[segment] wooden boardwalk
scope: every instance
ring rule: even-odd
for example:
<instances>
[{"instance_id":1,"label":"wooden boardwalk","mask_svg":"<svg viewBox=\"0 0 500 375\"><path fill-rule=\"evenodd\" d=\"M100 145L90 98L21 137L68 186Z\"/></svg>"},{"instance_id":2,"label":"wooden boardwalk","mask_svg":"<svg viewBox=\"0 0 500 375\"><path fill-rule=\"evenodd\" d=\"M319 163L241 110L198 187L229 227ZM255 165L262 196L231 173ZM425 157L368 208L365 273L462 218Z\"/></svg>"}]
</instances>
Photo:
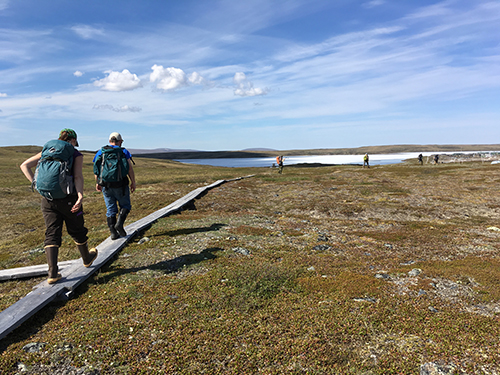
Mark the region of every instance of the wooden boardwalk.
<instances>
[{"instance_id":1,"label":"wooden boardwalk","mask_svg":"<svg viewBox=\"0 0 500 375\"><path fill-rule=\"evenodd\" d=\"M69 298L75 289L86 280L101 267L111 260L137 233L147 228L158 219L190 209L194 208L194 200L203 197L210 190L227 182L239 180L253 176L246 176L229 180L219 180L209 185L196 189L169 205L125 227L128 236L113 240L108 238L96 247L99 253L91 268L85 268L81 259L59 263L63 277L61 281L51 285L44 281L34 287L30 293L0 313L0 340L52 301L62 298ZM0 280L5 280L26 277L42 276L47 274L48 266L44 265L4 270L0 271Z\"/></svg>"}]
</instances>

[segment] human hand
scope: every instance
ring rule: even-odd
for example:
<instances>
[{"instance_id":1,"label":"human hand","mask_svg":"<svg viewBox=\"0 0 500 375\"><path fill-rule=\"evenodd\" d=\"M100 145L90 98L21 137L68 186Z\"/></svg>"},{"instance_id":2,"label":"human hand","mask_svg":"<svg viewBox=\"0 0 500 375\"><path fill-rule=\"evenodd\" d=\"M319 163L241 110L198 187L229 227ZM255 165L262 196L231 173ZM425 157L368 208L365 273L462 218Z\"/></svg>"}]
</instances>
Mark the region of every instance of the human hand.
<instances>
[{"instance_id":1,"label":"human hand","mask_svg":"<svg viewBox=\"0 0 500 375\"><path fill-rule=\"evenodd\" d=\"M75 203L71 209L71 212L74 213L78 212L80 209L82 205L82 199L84 199L80 197Z\"/></svg>"}]
</instances>

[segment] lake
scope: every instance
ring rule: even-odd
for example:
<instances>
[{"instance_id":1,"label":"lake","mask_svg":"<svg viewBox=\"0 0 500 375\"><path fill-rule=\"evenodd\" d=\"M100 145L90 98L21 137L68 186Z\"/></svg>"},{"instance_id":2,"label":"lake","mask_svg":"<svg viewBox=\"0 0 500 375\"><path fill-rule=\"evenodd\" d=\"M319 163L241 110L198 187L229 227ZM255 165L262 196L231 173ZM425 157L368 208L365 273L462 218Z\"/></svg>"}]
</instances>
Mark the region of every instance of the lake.
<instances>
[{"instance_id":1,"label":"lake","mask_svg":"<svg viewBox=\"0 0 500 375\"><path fill-rule=\"evenodd\" d=\"M175 161L184 163L206 165L225 167L270 167L277 162L275 157L266 157L264 158L229 158L207 159L179 159ZM306 163L337 164L335 165L346 164L363 164L363 155L336 155L286 156L285 154L284 166ZM404 160L418 157L419 152L411 153L379 154L370 155L369 165L379 165L400 163ZM424 158L436 153L434 152L423 152Z\"/></svg>"}]
</instances>

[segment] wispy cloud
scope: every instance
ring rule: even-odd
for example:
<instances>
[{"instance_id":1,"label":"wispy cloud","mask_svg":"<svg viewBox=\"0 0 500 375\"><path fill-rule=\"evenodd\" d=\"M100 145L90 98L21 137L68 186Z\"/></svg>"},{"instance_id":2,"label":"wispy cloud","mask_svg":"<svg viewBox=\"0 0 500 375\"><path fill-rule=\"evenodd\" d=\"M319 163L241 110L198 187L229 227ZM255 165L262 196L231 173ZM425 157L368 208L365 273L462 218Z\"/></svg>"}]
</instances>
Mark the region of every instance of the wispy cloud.
<instances>
[{"instance_id":1,"label":"wispy cloud","mask_svg":"<svg viewBox=\"0 0 500 375\"><path fill-rule=\"evenodd\" d=\"M6 97L9 96L5 93L0 93L0 97Z\"/></svg>"},{"instance_id":2,"label":"wispy cloud","mask_svg":"<svg viewBox=\"0 0 500 375\"><path fill-rule=\"evenodd\" d=\"M363 7L368 8L372 8L380 6L385 4L386 2L386 0L372 0L363 4Z\"/></svg>"},{"instance_id":3,"label":"wispy cloud","mask_svg":"<svg viewBox=\"0 0 500 375\"><path fill-rule=\"evenodd\" d=\"M78 71L76 71L72 74L77 77L80 77L84 75L84 73L80 71L76 70Z\"/></svg>"},{"instance_id":4,"label":"wispy cloud","mask_svg":"<svg viewBox=\"0 0 500 375\"><path fill-rule=\"evenodd\" d=\"M77 34L79 36L84 39L95 39L95 38L103 36L105 33L103 29L102 28L98 28L88 25L79 25L71 27L71 30Z\"/></svg>"},{"instance_id":5,"label":"wispy cloud","mask_svg":"<svg viewBox=\"0 0 500 375\"><path fill-rule=\"evenodd\" d=\"M127 105L122 106L118 107L114 107L113 105L95 105L94 104L93 109L98 110L110 110L116 112L139 112L143 109L142 108L136 107L131 107Z\"/></svg>"}]
</instances>

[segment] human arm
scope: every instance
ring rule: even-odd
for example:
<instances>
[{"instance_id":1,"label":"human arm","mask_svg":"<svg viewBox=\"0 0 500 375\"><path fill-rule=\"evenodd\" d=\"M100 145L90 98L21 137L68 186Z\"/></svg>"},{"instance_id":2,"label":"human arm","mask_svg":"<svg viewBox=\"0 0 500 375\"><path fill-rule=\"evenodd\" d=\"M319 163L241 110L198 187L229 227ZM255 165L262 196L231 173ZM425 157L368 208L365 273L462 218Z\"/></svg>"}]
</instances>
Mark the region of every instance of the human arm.
<instances>
[{"instance_id":1,"label":"human arm","mask_svg":"<svg viewBox=\"0 0 500 375\"><path fill-rule=\"evenodd\" d=\"M130 191L133 192L134 192L136 188L135 173L133 169L133 165L131 159L128 159L129 168L129 172L128 174L131 182L130 187Z\"/></svg>"},{"instance_id":2,"label":"human arm","mask_svg":"<svg viewBox=\"0 0 500 375\"><path fill-rule=\"evenodd\" d=\"M31 168L37 167L36 166L41 157L41 152L29 158L22 163L20 167L23 173L30 182L32 182L34 178L34 173Z\"/></svg>"},{"instance_id":3,"label":"human arm","mask_svg":"<svg viewBox=\"0 0 500 375\"><path fill-rule=\"evenodd\" d=\"M98 177L97 175L93 175L95 176L96 186L96 191L102 192L102 187L103 186L99 185L98 181Z\"/></svg>"},{"instance_id":4,"label":"human arm","mask_svg":"<svg viewBox=\"0 0 500 375\"><path fill-rule=\"evenodd\" d=\"M82 155L75 157L73 164L74 183L78 198L70 211L74 213L80 210L82 204L83 196L84 179L83 178L83 156Z\"/></svg>"}]
</instances>

